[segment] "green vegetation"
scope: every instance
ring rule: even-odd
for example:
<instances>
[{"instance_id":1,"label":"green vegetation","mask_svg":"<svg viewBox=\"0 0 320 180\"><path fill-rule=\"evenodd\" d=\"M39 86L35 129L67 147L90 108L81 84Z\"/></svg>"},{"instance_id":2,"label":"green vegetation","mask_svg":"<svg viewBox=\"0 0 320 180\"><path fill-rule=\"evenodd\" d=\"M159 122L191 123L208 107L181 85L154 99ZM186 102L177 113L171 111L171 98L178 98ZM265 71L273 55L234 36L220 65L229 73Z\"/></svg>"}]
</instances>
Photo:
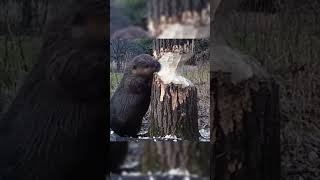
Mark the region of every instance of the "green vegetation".
<instances>
[{"instance_id":1,"label":"green vegetation","mask_svg":"<svg viewBox=\"0 0 320 180\"><path fill-rule=\"evenodd\" d=\"M110 73L110 95L112 95L115 91L121 80L123 76L123 73Z\"/></svg>"},{"instance_id":2,"label":"green vegetation","mask_svg":"<svg viewBox=\"0 0 320 180\"><path fill-rule=\"evenodd\" d=\"M18 80L21 80L22 76L28 73L37 59L37 57L40 47L41 42L39 38L23 37L0 37L0 96L2 96L2 100L8 102L14 95L17 89L18 84ZM1 103L5 102L0 102Z\"/></svg>"},{"instance_id":3,"label":"green vegetation","mask_svg":"<svg viewBox=\"0 0 320 180\"><path fill-rule=\"evenodd\" d=\"M17 76L19 72L28 72L31 68L37 58L38 50L40 46L40 41L37 39L27 37L22 39L17 38L13 39L7 39L3 37L0 40L0 74L1 72L0 85L2 87L9 87L13 86Z\"/></svg>"}]
</instances>

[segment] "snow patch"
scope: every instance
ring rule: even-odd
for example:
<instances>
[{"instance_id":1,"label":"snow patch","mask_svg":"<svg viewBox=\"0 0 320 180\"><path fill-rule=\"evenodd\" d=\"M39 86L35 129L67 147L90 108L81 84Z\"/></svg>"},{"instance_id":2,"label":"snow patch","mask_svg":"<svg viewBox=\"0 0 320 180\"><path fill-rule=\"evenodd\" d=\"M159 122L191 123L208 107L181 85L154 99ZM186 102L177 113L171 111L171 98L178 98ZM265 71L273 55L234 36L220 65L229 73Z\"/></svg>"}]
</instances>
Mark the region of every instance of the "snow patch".
<instances>
[{"instance_id":1,"label":"snow patch","mask_svg":"<svg viewBox=\"0 0 320 180\"><path fill-rule=\"evenodd\" d=\"M131 162L128 162L122 165L121 167L127 169L132 169L138 166L139 164L139 162L135 161Z\"/></svg>"},{"instance_id":2,"label":"snow patch","mask_svg":"<svg viewBox=\"0 0 320 180\"><path fill-rule=\"evenodd\" d=\"M125 171L124 171L120 174L127 176L140 176L143 174L139 172L131 172L129 173Z\"/></svg>"},{"instance_id":3,"label":"snow patch","mask_svg":"<svg viewBox=\"0 0 320 180\"><path fill-rule=\"evenodd\" d=\"M202 137L204 137L202 138L210 141L210 129L208 128L203 128L205 129L200 129L199 132L201 136Z\"/></svg>"}]
</instances>

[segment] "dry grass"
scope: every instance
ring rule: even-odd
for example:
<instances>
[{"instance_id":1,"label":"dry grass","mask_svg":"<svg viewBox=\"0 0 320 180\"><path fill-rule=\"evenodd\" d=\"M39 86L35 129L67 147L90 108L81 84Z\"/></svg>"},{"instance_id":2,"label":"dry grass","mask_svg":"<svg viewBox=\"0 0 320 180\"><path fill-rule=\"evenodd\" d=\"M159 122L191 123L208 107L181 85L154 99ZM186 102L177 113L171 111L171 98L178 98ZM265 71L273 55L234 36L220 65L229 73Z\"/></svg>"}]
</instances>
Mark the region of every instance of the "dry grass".
<instances>
[{"instance_id":1,"label":"dry grass","mask_svg":"<svg viewBox=\"0 0 320 180\"><path fill-rule=\"evenodd\" d=\"M185 77L191 81L197 88L198 98L198 104L199 128L209 128L210 124L209 124L210 102L210 68L208 60L203 62L199 62L197 66L189 66L185 65L181 67L178 71L179 72Z\"/></svg>"}]
</instances>

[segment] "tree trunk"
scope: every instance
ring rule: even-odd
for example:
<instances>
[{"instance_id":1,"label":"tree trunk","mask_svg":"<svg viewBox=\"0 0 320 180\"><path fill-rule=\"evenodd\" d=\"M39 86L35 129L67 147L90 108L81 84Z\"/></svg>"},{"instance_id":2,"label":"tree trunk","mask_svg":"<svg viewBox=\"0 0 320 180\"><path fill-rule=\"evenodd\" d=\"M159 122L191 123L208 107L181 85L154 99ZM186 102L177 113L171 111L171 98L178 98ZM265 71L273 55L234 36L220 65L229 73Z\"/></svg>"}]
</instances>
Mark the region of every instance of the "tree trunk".
<instances>
[{"instance_id":1,"label":"tree trunk","mask_svg":"<svg viewBox=\"0 0 320 180\"><path fill-rule=\"evenodd\" d=\"M212 166L212 179L223 180L269 180L280 179L280 136L278 87L272 78L269 77L259 66L255 61L235 50L223 45L213 45L212 53L214 54L211 69L211 133L211 139L215 147L213 157L214 166Z\"/></svg>"},{"instance_id":2,"label":"tree trunk","mask_svg":"<svg viewBox=\"0 0 320 180\"><path fill-rule=\"evenodd\" d=\"M185 87L182 86L184 85L171 83L169 84L164 84L160 77L156 74L153 79L151 99L151 126L149 131L151 136L157 136L174 135L182 139L197 140L199 136L198 127L198 119L197 96L197 91L196 87L192 85Z\"/></svg>"},{"instance_id":3,"label":"tree trunk","mask_svg":"<svg viewBox=\"0 0 320 180\"><path fill-rule=\"evenodd\" d=\"M144 144L144 153L142 157L142 171L146 172L149 171L168 171L171 169L175 169L188 170L192 174L196 174L200 176L207 177L211 174L209 170L210 166L210 159L207 157L210 153L210 144L208 143L192 142L188 141L180 142L155 142L145 141Z\"/></svg>"}]
</instances>

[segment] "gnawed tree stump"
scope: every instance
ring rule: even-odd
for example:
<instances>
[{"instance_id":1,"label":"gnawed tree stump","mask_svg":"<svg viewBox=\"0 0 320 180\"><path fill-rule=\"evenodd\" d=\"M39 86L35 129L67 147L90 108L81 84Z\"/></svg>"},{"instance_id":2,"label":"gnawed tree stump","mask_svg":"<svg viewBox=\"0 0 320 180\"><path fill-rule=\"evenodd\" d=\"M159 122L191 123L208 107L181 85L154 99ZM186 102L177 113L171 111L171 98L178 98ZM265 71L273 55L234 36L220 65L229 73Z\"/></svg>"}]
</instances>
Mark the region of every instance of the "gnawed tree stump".
<instances>
[{"instance_id":1,"label":"gnawed tree stump","mask_svg":"<svg viewBox=\"0 0 320 180\"><path fill-rule=\"evenodd\" d=\"M182 87L184 86L180 84L169 83L171 84L164 84L159 75L155 75L152 87L151 104L151 114L152 118L150 132L151 135L156 136L174 135L180 138L185 139L196 139L199 137L198 132L198 122L197 99L197 90L195 86Z\"/></svg>"},{"instance_id":2,"label":"gnawed tree stump","mask_svg":"<svg viewBox=\"0 0 320 180\"><path fill-rule=\"evenodd\" d=\"M225 45L213 45L211 51L212 52L211 71L211 140L214 144L212 175L211 179L216 180L269 180L280 179L280 135L278 86L274 81L256 62L256 61Z\"/></svg>"},{"instance_id":3,"label":"gnawed tree stump","mask_svg":"<svg viewBox=\"0 0 320 180\"><path fill-rule=\"evenodd\" d=\"M156 172L160 171L165 172L174 169L188 170L190 174L195 174L204 177L209 177L210 173L210 158L209 160L210 152L210 143L194 142L189 141L179 142L159 142L146 141L144 144L144 153L142 157L142 171L145 172L151 171Z\"/></svg>"},{"instance_id":4,"label":"gnawed tree stump","mask_svg":"<svg viewBox=\"0 0 320 180\"><path fill-rule=\"evenodd\" d=\"M198 126L197 89L189 80L181 76L176 75L176 69L183 55L172 53L166 53L159 61L163 67L160 72L155 74L152 85L151 100L151 124L149 132L151 136L160 136L173 135L179 138L191 140L199 139L199 135Z\"/></svg>"}]
</instances>

